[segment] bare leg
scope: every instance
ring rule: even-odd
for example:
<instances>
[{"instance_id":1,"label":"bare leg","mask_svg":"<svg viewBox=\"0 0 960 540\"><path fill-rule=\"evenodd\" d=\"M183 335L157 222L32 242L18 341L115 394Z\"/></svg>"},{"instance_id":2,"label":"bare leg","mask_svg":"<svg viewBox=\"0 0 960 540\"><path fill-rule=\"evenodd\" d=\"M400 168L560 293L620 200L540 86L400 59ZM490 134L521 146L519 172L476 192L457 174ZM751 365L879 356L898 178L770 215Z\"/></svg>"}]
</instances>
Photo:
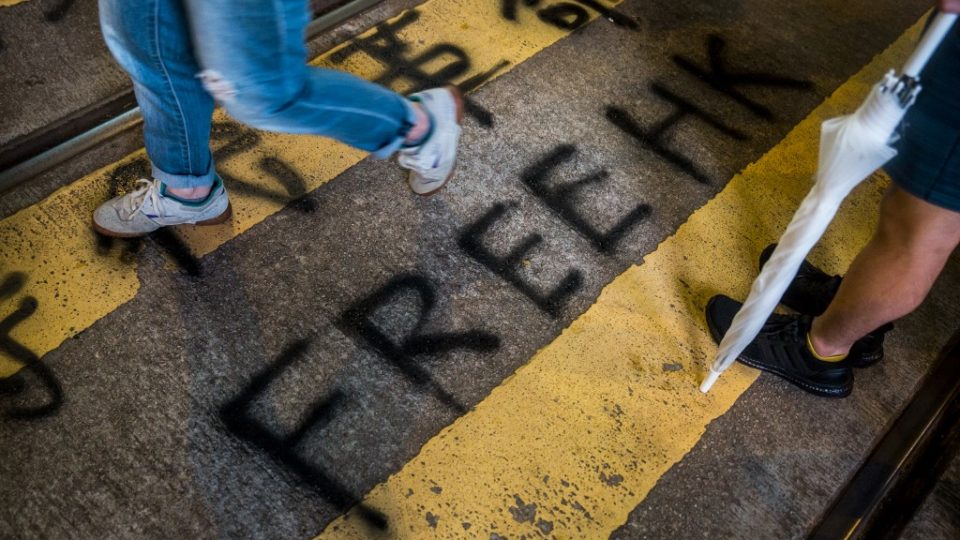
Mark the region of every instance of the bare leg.
<instances>
[{"instance_id":1,"label":"bare leg","mask_svg":"<svg viewBox=\"0 0 960 540\"><path fill-rule=\"evenodd\" d=\"M886 193L881 206L880 219L873 237L851 265L836 296L824 314L814 320L810 335L811 342L819 355L826 356L846 354L855 341L880 326L910 313L923 301L950 255L960 242L960 214L928 203L895 186Z\"/></svg>"},{"instance_id":2,"label":"bare leg","mask_svg":"<svg viewBox=\"0 0 960 540\"><path fill-rule=\"evenodd\" d=\"M413 126L407 134L405 139L404 144L416 144L416 141L421 141L428 134L430 127L430 122L429 117L422 107L419 103L413 103L414 112L416 116L416 120Z\"/></svg>"},{"instance_id":3,"label":"bare leg","mask_svg":"<svg viewBox=\"0 0 960 540\"><path fill-rule=\"evenodd\" d=\"M180 199L189 200L204 199L210 193L212 186L193 187L183 188L175 188L167 186L167 192Z\"/></svg>"}]
</instances>

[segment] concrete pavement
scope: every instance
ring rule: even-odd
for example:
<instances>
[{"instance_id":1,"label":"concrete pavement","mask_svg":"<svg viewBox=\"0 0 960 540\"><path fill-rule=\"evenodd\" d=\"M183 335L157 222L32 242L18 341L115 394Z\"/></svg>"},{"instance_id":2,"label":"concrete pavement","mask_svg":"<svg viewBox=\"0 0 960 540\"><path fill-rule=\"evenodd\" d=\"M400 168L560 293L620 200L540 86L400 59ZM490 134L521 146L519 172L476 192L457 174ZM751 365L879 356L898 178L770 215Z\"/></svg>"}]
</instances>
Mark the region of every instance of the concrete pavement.
<instances>
[{"instance_id":1,"label":"concrete pavement","mask_svg":"<svg viewBox=\"0 0 960 540\"><path fill-rule=\"evenodd\" d=\"M99 242L83 225L90 208L143 168L140 154L90 175L0 224L5 292L0 315L25 319L8 334L43 360L33 363L7 355L0 404L8 414L1 422L0 532L14 536L258 536L511 537L801 536L914 388L957 318L957 266L952 262L930 303L899 325L882 366L858 373L855 394L840 402L815 399L773 378L744 369L726 375L715 395L700 397L694 387L712 349L700 316L705 299L718 290L743 294L760 249L774 238L810 176L818 119L850 109L880 71L904 55L925 3L785 6L760 0L725 6L630 1L572 33L556 27L578 19L574 9L433 0L375 30L399 39L384 50L370 34L319 60L406 88L421 82L408 73L453 73L454 82L487 82L474 93L457 176L445 191L430 200L410 195L396 166L317 139L254 134L222 117L214 142L239 214L233 224L206 233L183 228L136 243ZM860 189L827 241L813 255L819 264L839 272L867 238L884 179L878 177ZM556 187L586 178L603 179L570 199ZM737 77L746 73L771 75L772 84L745 87ZM533 233L542 239L531 251L508 258ZM51 403L32 420L10 416ZM599 13L589 4L573 4L592 18Z\"/></svg>"}]
</instances>

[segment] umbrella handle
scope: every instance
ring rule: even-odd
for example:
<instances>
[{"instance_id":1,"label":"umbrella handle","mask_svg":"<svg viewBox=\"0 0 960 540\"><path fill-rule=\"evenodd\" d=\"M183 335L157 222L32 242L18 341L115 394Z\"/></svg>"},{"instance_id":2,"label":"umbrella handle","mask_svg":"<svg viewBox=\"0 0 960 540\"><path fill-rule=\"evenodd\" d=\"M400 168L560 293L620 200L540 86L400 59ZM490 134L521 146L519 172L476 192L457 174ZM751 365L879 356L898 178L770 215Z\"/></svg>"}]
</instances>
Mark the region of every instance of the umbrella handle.
<instances>
[{"instance_id":1,"label":"umbrella handle","mask_svg":"<svg viewBox=\"0 0 960 540\"><path fill-rule=\"evenodd\" d=\"M937 14L903 68L903 74L917 79L920 73L940 44L956 20L958 15L954 13L941 13Z\"/></svg>"},{"instance_id":2,"label":"umbrella handle","mask_svg":"<svg viewBox=\"0 0 960 540\"><path fill-rule=\"evenodd\" d=\"M711 388L717 381L722 372L716 370L712 366L704 380L701 384L699 389L703 393L708 393Z\"/></svg>"}]
</instances>

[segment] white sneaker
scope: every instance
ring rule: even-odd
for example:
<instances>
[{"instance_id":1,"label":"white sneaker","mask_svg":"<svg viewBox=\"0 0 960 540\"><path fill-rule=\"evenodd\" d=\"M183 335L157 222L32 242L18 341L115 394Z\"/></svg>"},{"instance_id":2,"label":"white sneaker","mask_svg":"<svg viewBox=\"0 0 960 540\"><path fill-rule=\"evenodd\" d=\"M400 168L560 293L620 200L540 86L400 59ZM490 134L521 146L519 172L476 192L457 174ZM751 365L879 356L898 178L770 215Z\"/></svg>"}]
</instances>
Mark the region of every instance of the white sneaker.
<instances>
[{"instance_id":1,"label":"white sneaker","mask_svg":"<svg viewBox=\"0 0 960 540\"><path fill-rule=\"evenodd\" d=\"M441 189L452 176L456 160L457 147L463 118L463 100L458 88L451 86L418 92L410 96L412 100L419 102L433 122L432 131L428 139L416 147L401 149L398 162L401 166L410 170L408 181L410 188L419 195L431 195Z\"/></svg>"},{"instance_id":2,"label":"white sneaker","mask_svg":"<svg viewBox=\"0 0 960 540\"><path fill-rule=\"evenodd\" d=\"M140 188L128 194L114 198L98 207L93 214L93 226L96 231L106 236L124 238L144 236L162 227L181 224L212 225L222 223L231 217L231 207L221 179L217 176L209 196L196 203L185 203L164 195L163 184L159 181L142 179L137 182Z\"/></svg>"}]
</instances>

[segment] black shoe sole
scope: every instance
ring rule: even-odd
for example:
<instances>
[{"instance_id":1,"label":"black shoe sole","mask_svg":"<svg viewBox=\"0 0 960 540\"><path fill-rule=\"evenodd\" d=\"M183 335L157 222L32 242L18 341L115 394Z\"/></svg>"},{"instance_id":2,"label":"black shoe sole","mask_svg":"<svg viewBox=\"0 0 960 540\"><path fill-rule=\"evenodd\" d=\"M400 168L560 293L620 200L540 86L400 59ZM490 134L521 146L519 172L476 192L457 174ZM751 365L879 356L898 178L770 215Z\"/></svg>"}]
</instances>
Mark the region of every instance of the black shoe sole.
<instances>
[{"instance_id":1,"label":"black shoe sole","mask_svg":"<svg viewBox=\"0 0 960 540\"><path fill-rule=\"evenodd\" d=\"M821 397L836 398L841 398L849 396L853 388L853 375L851 371L849 381L841 387L829 387L817 385L796 377L778 368L755 362L741 355L737 357L738 362L753 368L776 375L807 392ZM707 316L706 321L714 341L719 344L723 336L719 329L715 326L711 317ZM716 298L711 298L706 307L705 312L709 313Z\"/></svg>"},{"instance_id":2,"label":"black shoe sole","mask_svg":"<svg viewBox=\"0 0 960 540\"><path fill-rule=\"evenodd\" d=\"M870 352L859 352L855 343L848 356L850 366L859 369L871 367L880 361L884 358L884 352L882 344L878 350Z\"/></svg>"}]
</instances>

